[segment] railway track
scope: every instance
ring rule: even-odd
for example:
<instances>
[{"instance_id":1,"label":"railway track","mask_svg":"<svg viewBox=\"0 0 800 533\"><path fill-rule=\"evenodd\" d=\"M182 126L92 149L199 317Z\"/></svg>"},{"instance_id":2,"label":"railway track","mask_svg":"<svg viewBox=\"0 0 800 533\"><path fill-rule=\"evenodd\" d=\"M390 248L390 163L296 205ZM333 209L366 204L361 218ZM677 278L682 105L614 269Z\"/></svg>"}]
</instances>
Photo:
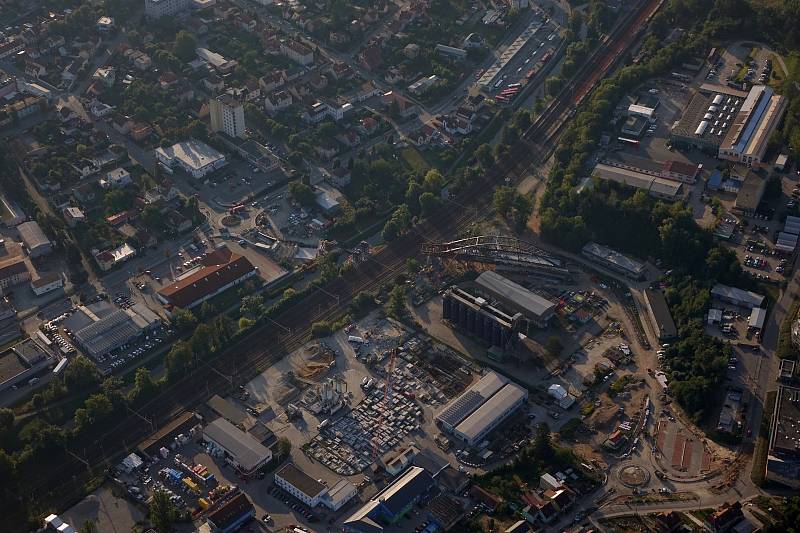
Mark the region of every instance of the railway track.
<instances>
[{"instance_id":1,"label":"railway track","mask_svg":"<svg viewBox=\"0 0 800 533\"><path fill-rule=\"evenodd\" d=\"M289 306L279 314L227 347L223 354L199 366L191 373L170 386L102 436L88 443L76 443L57 466L26 485L26 492L63 504L82 495L82 480L89 465L105 465L151 433L153 426L160 427L184 412L202 404L210 395L224 393L258 374L307 341L312 323L337 317L357 293L366 290L375 290L398 274L407 259L416 256L421 242L450 239L470 226L490 202L492 187L502 178L519 179L533 166L547 158L572 109L581 103L598 81L604 77L635 38L643 22L655 12L662 0L644 0L613 32L524 134L522 140L511 149L509 157L490 171L478 182L459 195L453 203L475 209L441 210L433 219L423 222L399 240L381 249L357 269L326 284L323 290L314 290ZM1 505L13 517L15 502L9 498Z\"/></svg>"}]
</instances>

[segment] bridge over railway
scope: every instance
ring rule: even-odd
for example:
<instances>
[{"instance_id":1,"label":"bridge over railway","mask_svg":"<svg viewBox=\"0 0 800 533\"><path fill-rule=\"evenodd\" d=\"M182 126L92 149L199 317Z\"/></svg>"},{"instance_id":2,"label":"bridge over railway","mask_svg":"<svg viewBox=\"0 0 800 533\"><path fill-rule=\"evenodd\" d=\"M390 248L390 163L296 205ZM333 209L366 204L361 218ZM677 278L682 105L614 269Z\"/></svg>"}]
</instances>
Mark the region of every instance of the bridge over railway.
<instances>
[{"instance_id":1,"label":"bridge over railway","mask_svg":"<svg viewBox=\"0 0 800 533\"><path fill-rule=\"evenodd\" d=\"M569 273L567 269L563 267L562 262L551 254L528 242L510 236L492 235L483 235L436 243L422 243L420 252L424 255L451 259L463 262L490 264L503 269L538 273L561 278L568 277Z\"/></svg>"}]
</instances>

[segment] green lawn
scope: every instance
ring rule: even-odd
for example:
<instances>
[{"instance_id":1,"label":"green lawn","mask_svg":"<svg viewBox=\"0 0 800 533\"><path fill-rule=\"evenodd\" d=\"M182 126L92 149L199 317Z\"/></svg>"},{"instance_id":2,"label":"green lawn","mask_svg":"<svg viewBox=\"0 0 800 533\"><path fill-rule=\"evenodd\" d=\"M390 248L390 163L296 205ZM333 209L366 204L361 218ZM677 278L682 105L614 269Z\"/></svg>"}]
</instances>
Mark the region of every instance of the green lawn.
<instances>
[{"instance_id":1,"label":"green lawn","mask_svg":"<svg viewBox=\"0 0 800 533\"><path fill-rule=\"evenodd\" d=\"M430 168L430 166L416 148L408 147L401 151L403 160L408 167L415 173L421 176L425 174Z\"/></svg>"}]
</instances>

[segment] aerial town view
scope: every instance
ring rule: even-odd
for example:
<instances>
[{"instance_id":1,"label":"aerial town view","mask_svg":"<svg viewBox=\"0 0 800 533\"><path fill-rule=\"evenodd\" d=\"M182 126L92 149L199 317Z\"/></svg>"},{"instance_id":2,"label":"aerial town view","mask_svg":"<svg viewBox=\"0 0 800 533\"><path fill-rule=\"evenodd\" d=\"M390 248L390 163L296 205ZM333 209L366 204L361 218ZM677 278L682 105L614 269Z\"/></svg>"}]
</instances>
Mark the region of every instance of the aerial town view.
<instances>
[{"instance_id":1,"label":"aerial town view","mask_svg":"<svg viewBox=\"0 0 800 533\"><path fill-rule=\"evenodd\" d=\"M800 226L800 3L787 0L0 0L0 533L231 533L236 531L306 533L800 532L800 282L796 273Z\"/></svg>"}]
</instances>

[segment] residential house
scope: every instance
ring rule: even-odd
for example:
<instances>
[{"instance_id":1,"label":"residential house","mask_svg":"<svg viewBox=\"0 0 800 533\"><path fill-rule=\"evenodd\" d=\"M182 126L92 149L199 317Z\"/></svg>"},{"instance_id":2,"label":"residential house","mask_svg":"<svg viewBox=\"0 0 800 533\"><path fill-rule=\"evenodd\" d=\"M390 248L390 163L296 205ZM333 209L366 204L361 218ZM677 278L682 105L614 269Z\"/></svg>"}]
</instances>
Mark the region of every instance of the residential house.
<instances>
[{"instance_id":1,"label":"residential house","mask_svg":"<svg viewBox=\"0 0 800 533\"><path fill-rule=\"evenodd\" d=\"M132 180L130 173L127 170L120 167L113 170L107 173L104 178L100 179L99 184L102 189L112 189L121 188L131 184Z\"/></svg>"},{"instance_id":2,"label":"residential house","mask_svg":"<svg viewBox=\"0 0 800 533\"><path fill-rule=\"evenodd\" d=\"M456 114L448 116L443 119L443 127L446 132L452 135L453 134L467 135L472 132L472 123L468 120Z\"/></svg>"},{"instance_id":3,"label":"residential house","mask_svg":"<svg viewBox=\"0 0 800 533\"><path fill-rule=\"evenodd\" d=\"M138 218L139 213L135 210L125 210L127 211L122 211L113 215L106 217L106 221L109 225L114 226L118 226L129 222Z\"/></svg>"},{"instance_id":4,"label":"residential house","mask_svg":"<svg viewBox=\"0 0 800 533\"><path fill-rule=\"evenodd\" d=\"M201 83L205 89L213 93L217 93L222 91L225 87L225 83L220 77L215 74L211 73L203 79Z\"/></svg>"},{"instance_id":5,"label":"residential house","mask_svg":"<svg viewBox=\"0 0 800 533\"><path fill-rule=\"evenodd\" d=\"M400 94L393 91L390 91L382 95L382 103L391 110L396 106L396 110L400 117L406 119L417 114L420 111L417 105Z\"/></svg>"},{"instance_id":6,"label":"residential house","mask_svg":"<svg viewBox=\"0 0 800 533\"><path fill-rule=\"evenodd\" d=\"M47 71L46 67L41 64L30 60L25 61L25 67L24 71L27 76L38 79L38 78L46 75Z\"/></svg>"},{"instance_id":7,"label":"residential house","mask_svg":"<svg viewBox=\"0 0 800 533\"><path fill-rule=\"evenodd\" d=\"M253 102L259 99L262 95L262 91L258 81L252 78L245 79L244 86L245 91L244 96L244 100L247 102Z\"/></svg>"},{"instance_id":8,"label":"residential house","mask_svg":"<svg viewBox=\"0 0 800 533\"><path fill-rule=\"evenodd\" d=\"M191 229L193 225L191 220L183 215L177 211L174 210L167 213L167 220L169 227L181 233L182 233Z\"/></svg>"},{"instance_id":9,"label":"residential house","mask_svg":"<svg viewBox=\"0 0 800 533\"><path fill-rule=\"evenodd\" d=\"M313 64L314 60L314 53L312 49L304 44L293 40L287 40L282 42L280 48L282 54L291 60L301 65L306 66Z\"/></svg>"},{"instance_id":10,"label":"residential house","mask_svg":"<svg viewBox=\"0 0 800 533\"><path fill-rule=\"evenodd\" d=\"M341 61L335 61L329 65L328 72L337 80L348 79L352 78L355 74L353 70L345 62Z\"/></svg>"},{"instance_id":11,"label":"residential house","mask_svg":"<svg viewBox=\"0 0 800 533\"><path fill-rule=\"evenodd\" d=\"M328 84L328 80L327 77L315 71L308 79L308 84L316 91L320 91L326 88Z\"/></svg>"},{"instance_id":12,"label":"residential house","mask_svg":"<svg viewBox=\"0 0 800 533\"><path fill-rule=\"evenodd\" d=\"M359 128L361 132L368 136L372 135L374 133L378 130L379 126L379 122L371 117L366 117L361 119L359 124Z\"/></svg>"},{"instance_id":13,"label":"residential house","mask_svg":"<svg viewBox=\"0 0 800 533\"><path fill-rule=\"evenodd\" d=\"M162 89L168 89L178 83L180 79L178 75L170 71L162 73L159 79L159 84Z\"/></svg>"},{"instance_id":14,"label":"residential house","mask_svg":"<svg viewBox=\"0 0 800 533\"><path fill-rule=\"evenodd\" d=\"M336 31L330 31L329 34L328 39L331 44L338 45L343 45L350 42L351 38L349 33Z\"/></svg>"},{"instance_id":15,"label":"residential house","mask_svg":"<svg viewBox=\"0 0 800 533\"><path fill-rule=\"evenodd\" d=\"M85 222L86 218L83 212L77 207L68 206L64 208L62 212L65 221L70 228L73 228L80 224Z\"/></svg>"},{"instance_id":16,"label":"residential house","mask_svg":"<svg viewBox=\"0 0 800 533\"><path fill-rule=\"evenodd\" d=\"M285 71L279 70L261 77L258 81L259 85L264 92L269 93L282 86L286 82Z\"/></svg>"},{"instance_id":17,"label":"residential house","mask_svg":"<svg viewBox=\"0 0 800 533\"><path fill-rule=\"evenodd\" d=\"M435 128L428 124L424 124L417 129L408 133L407 136L412 143L417 146L423 146L429 144L437 131Z\"/></svg>"},{"instance_id":18,"label":"residential house","mask_svg":"<svg viewBox=\"0 0 800 533\"><path fill-rule=\"evenodd\" d=\"M381 95L380 89L371 81L367 81L360 86L353 94L351 98L351 102L362 102L367 100L370 98Z\"/></svg>"},{"instance_id":19,"label":"residential house","mask_svg":"<svg viewBox=\"0 0 800 533\"><path fill-rule=\"evenodd\" d=\"M79 203L85 207L87 204L91 204L95 201L96 195L94 188L91 183L84 183L77 186L73 189L73 196Z\"/></svg>"},{"instance_id":20,"label":"residential house","mask_svg":"<svg viewBox=\"0 0 800 533\"><path fill-rule=\"evenodd\" d=\"M469 491L469 497L485 505L489 511L493 511L497 509L502 501L499 497L477 485L473 485Z\"/></svg>"},{"instance_id":21,"label":"residential house","mask_svg":"<svg viewBox=\"0 0 800 533\"><path fill-rule=\"evenodd\" d=\"M265 99L264 108L271 113L276 112L291 106L293 101L292 96L288 91L280 90L281 91L276 91L268 95Z\"/></svg>"}]
</instances>

